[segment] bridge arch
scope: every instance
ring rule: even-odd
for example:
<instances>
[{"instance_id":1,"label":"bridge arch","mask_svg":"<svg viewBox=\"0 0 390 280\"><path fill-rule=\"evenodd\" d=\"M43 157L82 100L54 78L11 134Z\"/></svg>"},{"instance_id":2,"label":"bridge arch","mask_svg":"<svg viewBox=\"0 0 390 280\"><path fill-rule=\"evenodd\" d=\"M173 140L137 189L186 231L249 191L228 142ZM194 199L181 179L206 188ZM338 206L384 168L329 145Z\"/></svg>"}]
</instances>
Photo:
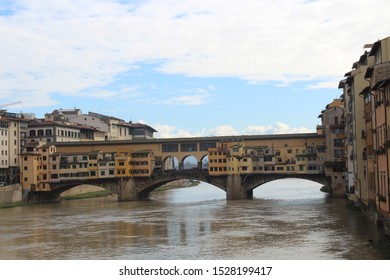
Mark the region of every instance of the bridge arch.
<instances>
[{"instance_id":1,"label":"bridge arch","mask_svg":"<svg viewBox=\"0 0 390 280\"><path fill-rule=\"evenodd\" d=\"M253 189L253 197L257 199L280 200L289 200L287 201L296 200L319 199L324 199L328 196L322 189L322 185L312 180L293 178L286 178L272 181L261 185Z\"/></svg>"},{"instance_id":2,"label":"bridge arch","mask_svg":"<svg viewBox=\"0 0 390 280\"><path fill-rule=\"evenodd\" d=\"M184 156L181 161L182 170L190 170L197 169L199 167L198 160L195 156L191 155L186 155L188 156Z\"/></svg>"},{"instance_id":3,"label":"bridge arch","mask_svg":"<svg viewBox=\"0 0 390 280\"><path fill-rule=\"evenodd\" d=\"M177 157L173 155L167 155L163 160L163 170L178 170L179 168L179 161Z\"/></svg>"},{"instance_id":4,"label":"bridge arch","mask_svg":"<svg viewBox=\"0 0 390 280\"><path fill-rule=\"evenodd\" d=\"M209 158L208 154L205 154L205 155L201 157L200 162L202 171L203 170L208 170L209 162Z\"/></svg>"},{"instance_id":5,"label":"bridge arch","mask_svg":"<svg viewBox=\"0 0 390 280\"><path fill-rule=\"evenodd\" d=\"M169 183L177 181L183 179L167 179L157 182L156 182L143 189L143 190L138 193L138 197L141 199L145 199L148 198L149 194L154 191L163 186ZM202 180L200 180L196 178L194 178L194 180L209 184L214 187L218 188L224 191L226 191L226 190L225 186L218 185L214 183L215 184ZM184 178L187 179L192 179L190 178Z\"/></svg>"},{"instance_id":6,"label":"bridge arch","mask_svg":"<svg viewBox=\"0 0 390 280\"><path fill-rule=\"evenodd\" d=\"M248 191L253 192L253 190L267 183L283 179L302 179L313 182L318 183L323 186L331 186L331 178L322 174L279 174L276 173L272 174L263 174L260 176L255 175L244 177L242 183L243 187Z\"/></svg>"}]
</instances>

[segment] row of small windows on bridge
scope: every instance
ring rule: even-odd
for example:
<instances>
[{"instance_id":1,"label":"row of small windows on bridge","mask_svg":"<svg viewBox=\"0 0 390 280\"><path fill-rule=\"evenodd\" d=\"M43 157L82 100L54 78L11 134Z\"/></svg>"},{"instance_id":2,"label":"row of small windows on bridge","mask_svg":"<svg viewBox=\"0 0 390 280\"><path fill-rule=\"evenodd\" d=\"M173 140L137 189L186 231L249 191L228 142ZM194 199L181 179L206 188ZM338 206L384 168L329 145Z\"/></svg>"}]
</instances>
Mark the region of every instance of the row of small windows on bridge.
<instances>
[{"instance_id":1,"label":"row of small windows on bridge","mask_svg":"<svg viewBox=\"0 0 390 280\"><path fill-rule=\"evenodd\" d=\"M128 165L149 165L149 162L147 161L130 161L129 160ZM119 163L118 161L118 166L125 166L125 162L121 161Z\"/></svg>"},{"instance_id":2,"label":"row of small windows on bridge","mask_svg":"<svg viewBox=\"0 0 390 280\"><path fill-rule=\"evenodd\" d=\"M149 174L149 170L147 169L138 169L132 170L134 169L126 170L129 172L125 172L127 171L123 169L119 170L117 170L117 175L125 175L130 174L128 175L139 174Z\"/></svg>"},{"instance_id":3,"label":"row of small windows on bridge","mask_svg":"<svg viewBox=\"0 0 390 280\"><path fill-rule=\"evenodd\" d=\"M321 157L297 157L296 160L299 161L308 161L320 161L325 159ZM235 160L232 158L228 158L230 159L210 159L210 162L211 164L216 163L225 163ZM262 159L266 162L270 162L274 160L273 159L269 157L265 157ZM260 160L260 158L252 158L252 162L259 162ZM283 160L282 158L278 158L277 161L279 163L283 162ZM248 159L243 157L242 162L248 162ZM293 159L288 161L291 163L295 163L295 160ZM240 160L242 159L238 159L238 162L242 161Z\"/></svg>"},{"instance_id":4,"label":"row of small windows on bridge","mask_svg":"<svg viewBox=\"0 0 390 280\"><path fill-rule=\"evenodd\" d=\"M96 171L91 171L89 172L79 172L69 173L55 174L51 174L51 179L56 180L60 179L79 178L85 178L96 177L97 175ZM115 174L114 170L101 170L99 174L102 177L108 176L112 177L116 175ZM131 170L130 169L129 174L147 174L150 172L147 170ZM42 176L42 180L47 180L47 176L48 175L44 174ZM24 177L23 180L28 183L28 177ZM116 174L121 175L121 174L126 175L124 171ZM40 176L37 176L37 181L40 181Z\"/></svg>"},{"instance_id":5,"label":"row of small windows on bridge","mask_svg":"<svg viewBox=\"0 0 390 280\"><path fill-rule=\"evenodd\" d=\"M96 177L96 171L92 171L88 172L81 172L67 173L55 174L51 174L51 179L56 180L54 179L65 178L83 178ZM101 177L107 176L111 176L111 177L115 175L115 171L113 170L101 170L99 173ZM47 175L43 173L42 178L43 180L47 180ZM29 178L25 177L24 177L24 181L27 182ZM40 179L40 178L38 175L37 178L38 182Z\"/></svg>"},{"instance_id":6,"label":"row of small windows on bridge","mask_svg":"<svg viewBox=\"0 0 390 280\"><path fill-rule=\"evenodd\" d=\"M209 148L216 148L216 143L214 142L210 142L212 143L199 143L199 147L198 148L198 143L181 143L180 146L180 151L183 152L188 152L205 151L207 152ZM177 143L164 143L166 144L162 144L162 152L179 152L179 144Z\"/></svg>"},{"instance_id":7,"label":"row of small windows on bridge","mask_svg":"<svg viewBox=\"0 0 390 280\"><path fill-rule=\"evenodd\" d=\"M295 149L295 154L312 154L316 152L319 153L325 153L325 148L317 148L316 150L314 149L308 149L306 150L304 149L300 151L299 149ZM221 156L226 155L226 152L218 151L220 152L210 152L210 155L214 156L223 155ZM264 153L269 155L272 154L272 151L266 149ZM279 156L281 155L281 151L277 150L275 152L275 156ZM293 153L293 149L287 149L287 154L291 154ZM239 149L237 148L233 148L233 152L235 153L239 152Z\"/></svg>"},{"instance_id":8,"label":"row of small windows on bridge","mask_svg":"<svg viewBox=\"0 0 390 280\"><path fill-rule=\"evenodd\" d=\"M76 131L59 129L58 128L56 136L66 137L75 138L80 138L80 132ZM29 131L29 135L30 137L43 136L54 136L53 131L52 129L48 129L44 130L43 129L40 129L36 130L31 130Z\"/></svg>"},{"instance_id":9,"label":"row of small windows on bridge","mask_svg":"<svg viewBox=\"0 0 390 280\"><path fill-rule=\"evenodd\" d=\"M253 171L289 171L294 172L295 170L295 166L285 166L287 167L281 166L269 166L261 167L263 166L259 166L257 167L253 167ZM210 167L210 171L213 172L231 171L235 171L235 167ZM322 167L320 167L316 165L311 165L307 167L307 170L311 171L315 171L325 169ZM246 166L242 166L238 168L238 171L246 171L250 170L250 167ZM305 165L299 165L299 171L304 171L305 169Z\"/></svg>"}]
</instances>

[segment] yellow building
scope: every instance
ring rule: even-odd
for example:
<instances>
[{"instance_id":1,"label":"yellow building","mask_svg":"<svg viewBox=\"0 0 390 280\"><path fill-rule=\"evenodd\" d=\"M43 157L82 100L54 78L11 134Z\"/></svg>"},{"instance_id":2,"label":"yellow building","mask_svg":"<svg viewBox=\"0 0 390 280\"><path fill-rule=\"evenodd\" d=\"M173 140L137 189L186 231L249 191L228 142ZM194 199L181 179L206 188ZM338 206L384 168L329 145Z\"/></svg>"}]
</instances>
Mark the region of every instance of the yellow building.
<instances>
[{"instance_id":1,"label":"yellow building","mask_svg":"<svg viewBox=\"0 0 390 280\"><path fill-rule=\"evenodd\" d=\"M28 152L21 153L21 174L20 174L23 190L41 191L50 191L51 176L51 170L50 155L55 153L55 146L50 146L48 147L41 148L36 148Z\"/></svg>"},{"instance_id":2,"label":"yellow building","mask_svg":"<svg viewBox=\"0 0 390 280\"><path fill-rule=\"evenodd\" d=\"M154 170L155 164L155 157L153 151L149 149L145 150L132 151L131 149L119 149L115 155L115 173L117 177L146 177L151 176Z\"/></svg>"},{"instance_id":3,"label":"yellow building","mask_svg":"<svg viewBox=\"0 0 390 280\"><path fill-rule=\"evenodd\" d=\"M130 163L132 167L132 176L135 177L146 177L151 176L154 170L155 162L155 158L154 154L152 150L141 150L137 151L134 151L131 153L132 157L131 163Z\"/></svg>"},{"instance_id":4,"label":"yellow building","mask_svg":"<svg viewBox=\"0 0 390 280\"><path fill-rule=\"evenodd\" d=\"M362 97L362 93L369 85L368 81L364 78L367 69L372 63L372 59L370 59L366 51L359 59L357 62L353 63L353 69L345 74L345 79L340 81L339 88L343 89L344 107L345 128L346 138L345 148L347 153L346 156L348 172L348 188L353 188L355 191L356 197L365 204L368 205L368 189L370 186L366 181L365 172L367 172L367 167L365 161L362 156L366 148L366 138L361 136L366 134L366 125L365 118L371 119L371 115L365 115L364 108L365 101Z\"/></svg>"},{"instance_id":5,"label":"yellow building","mask_svg":"<svg viewBox=\"0 0 390 280\"><path fill-rule=\"evenodd\" d=\"M40 179L39 173L41 166L41 154L37 152L26 152L21 154L21 162L20 160L21 166L21 181L23 189L24 190L30 190L34 191L38 188L38 183L41 182L41 177Z\"/></svg>"},{"instance_id":6,"label":"yellow building","mask_svg":"<svg viewBox=\"0 0 390 280\"><path fill-rule=\"evenodd\" d=\"M208 149L209 155L209 174L213 176L230 174L228 172L227 163L228 143L218 143L218 146L215 148L210 148Z\"/></svg>"},{"instance_id":7,"label":"yellow building","mask_svg":"<svg viewBox=\"0 0 390 280\"><path fill-rule=\"evenodd\" d=\"M209 148L209 174L214 176L232 174L272 173L314 173L316 174L324 172L325 150L325 145L302 146L301 141L292 140L290 141L285 141L284 145L275 147L271 144L272 146L263 145L253 146L245 146L243 142L220 143L216 148Z\"/></svg>"},{"instance_id":8,"label":"yellow building","mask_svg":"<svg viewBox=\"0 0 390 280\"><path fill-rule=\"evenodd\" d=\"M131 162L132 158L131 149L121 149L116 152L115 157L115 173L116 177L130 177L132 173L132 169Z\"/></svg>"}]
</instances>

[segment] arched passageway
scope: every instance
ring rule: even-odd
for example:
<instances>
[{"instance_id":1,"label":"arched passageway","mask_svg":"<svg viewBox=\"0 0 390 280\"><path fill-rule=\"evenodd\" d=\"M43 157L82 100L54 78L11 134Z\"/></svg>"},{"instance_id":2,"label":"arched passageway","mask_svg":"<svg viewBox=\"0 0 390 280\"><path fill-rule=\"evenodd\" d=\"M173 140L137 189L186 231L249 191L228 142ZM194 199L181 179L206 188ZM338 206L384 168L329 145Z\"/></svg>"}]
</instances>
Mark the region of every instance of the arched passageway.
<instances>
[{"instance_id":1,"label":"arched passageway","mask_svg":"<svg viewBox=\"0 0 390 280\"><path fill-rule=\"evenodd\" d=\"M182 169L185 170L193 170L198 168L198 163L197 159L193 156L188 156L184 158L183 157L182 165Z\"/></svg>"},{"instance_id":2,"label":"arched passageway","mask_svg":"<svg viewBox=\"0 0 390 280\"><path fill-rule=\"evenodd\" d=\"M169 156L165 158L163 162L163 170L167 171L170 170L179 170L179 162L177 158L173 156Z\"/></svg>"}]
</instances>

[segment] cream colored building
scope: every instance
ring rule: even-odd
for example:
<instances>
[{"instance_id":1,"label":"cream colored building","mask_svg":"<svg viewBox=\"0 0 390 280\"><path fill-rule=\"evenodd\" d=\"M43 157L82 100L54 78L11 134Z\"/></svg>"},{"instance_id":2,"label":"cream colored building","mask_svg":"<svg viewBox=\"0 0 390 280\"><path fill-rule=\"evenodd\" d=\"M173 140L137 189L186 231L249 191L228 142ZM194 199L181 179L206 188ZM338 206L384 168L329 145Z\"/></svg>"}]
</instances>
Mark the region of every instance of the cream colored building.
<instances>
[{"instance_id":1,"label":"cream colored building","mask_svg":"<svg viewBox=\"0 0 390 280\"><path fill-rule=\"evenodd\" d=\"M368 187L366 183L365 173L367 169L363 154L364 154L366 147L366 131L364 107L364 99L361 94L369 84L364 78L367 69L372 62L367 55L366 51L358 61L353 64L353 70L345 74L346 79L339 85L343 87L343 95L346 101L345 104L345 117L347 149L347 154L346 154L348 162L347 167L352 168L348 170L349 183L349 187L354 189L356 195L363 203L368 204Z\"/></svg>"},{"instance_id":2,"label":"cream colored building","mask_svg":"<svg viewBox=\"0 0 390 280\"><path fill-rule=\"evenodd\" d=\"M1 111L0 114L0 183L3 184L14 183L18 183L20 178L20 168L19 155L21 151L26 144L27 138L27 123L25 119L20 114L14 113L10 113L5 111Z\"/></svg>"},{"instance_id":3,"label":"cream colored building","mask_svg":"<svg viewBox=\"0 0 390 280\"><path fill-rule=\"evenodd\" d=\"M89 141L101 141L105 139L105 133L95 128L83 125L69 123L63 122L59 122L43 120L37 120L29 122L28 127L28 133L29 141L36 142L43 142L47 143L62 142Z\"/></svg>"},{"instance_id":4,"label":"cream colored building","mask_svg":"<svg viewBox=\"0 0 390 280\"><path fill-rule=\"evenodd\" d=\"M2 185L6 184L9 165L8 152L9 154L8 143L8 136L9 132L8 127L9 127L9 123L8 121L0 120L0 181L1 185Z\"/></svg>"},{"instance_id":5,"label":"cream colored building","mask_svg":"<svg viewBox=\"0 0 390 280\"><path fill-rule=\"evenodd\" d=\"M348 176L345 152L345 134L344 111L344 106L343 99L334 99L333 102L329 103L320 115L322 125L317 128L317 130L322 130L323 135L326 135L325 165L325 174L331 177L332 186L334 193L340 196L344 196L348 188L347 180Z\"/></svg>"}]
</instances>

